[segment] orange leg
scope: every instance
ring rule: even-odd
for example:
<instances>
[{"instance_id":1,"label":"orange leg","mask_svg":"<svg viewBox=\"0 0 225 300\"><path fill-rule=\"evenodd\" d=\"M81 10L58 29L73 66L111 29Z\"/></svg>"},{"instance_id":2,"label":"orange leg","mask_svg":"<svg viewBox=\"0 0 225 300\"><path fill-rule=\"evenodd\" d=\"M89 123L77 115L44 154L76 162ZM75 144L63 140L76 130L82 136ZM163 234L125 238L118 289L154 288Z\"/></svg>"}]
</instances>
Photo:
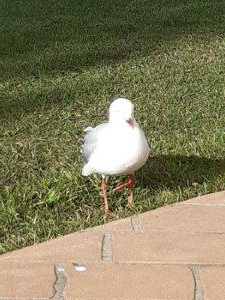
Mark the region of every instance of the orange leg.
<instances>
[{"instance_id":1,"label":"orange leg","mask_svg":"<svg viewBox=\"0 0 225 300\"><path fill-rule=\"evenodd\" d=\"M106 217L110 218L114 217L113 213L109 210L107 196L107 185L105 180L103 177L101 185L103 194L103 198L104 204L105 213Z\"/></svg>"},{"instance_id":2,"label":"orange leg","mask_svg":"<svg viewBox=\"0 0 225 300\"><path fill-rule=\"evenodd\" d=\"M135 183L135 179L134 175L129 175L128 178L129 178L128 181L117 186L113 191L117 193L118 192L124 189L125 188L127 188L131 190L131 193L128 199L128 207L131 208L134 206L134 191Z\"/></svg>"}]
</instances>

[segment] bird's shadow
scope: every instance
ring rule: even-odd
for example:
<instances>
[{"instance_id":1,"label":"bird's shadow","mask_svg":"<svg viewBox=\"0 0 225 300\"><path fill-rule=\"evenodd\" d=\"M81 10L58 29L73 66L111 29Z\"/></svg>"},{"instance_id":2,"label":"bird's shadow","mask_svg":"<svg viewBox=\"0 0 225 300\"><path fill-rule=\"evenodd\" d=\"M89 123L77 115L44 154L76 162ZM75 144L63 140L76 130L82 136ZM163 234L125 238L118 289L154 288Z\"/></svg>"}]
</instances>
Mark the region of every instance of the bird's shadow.
<instances>
[{"instance_id":1,"label":"bird's shadow","mask_svg":"<svg viewBox=\"0 0 225 300\"><path fill-rule=\"evenodd\" d=\"M195 186L195 185L202 184L205 182L212 182L225 173L225 159L211 158L202 157L191 155L192 156L172 155L158 155L148 159L146 165L141 172L137 175L137 179L141 187L151 189L152 193L157 193L157 191L164 189L174 190L178 188L182 189Z\"/></svg>"}]
</instances>

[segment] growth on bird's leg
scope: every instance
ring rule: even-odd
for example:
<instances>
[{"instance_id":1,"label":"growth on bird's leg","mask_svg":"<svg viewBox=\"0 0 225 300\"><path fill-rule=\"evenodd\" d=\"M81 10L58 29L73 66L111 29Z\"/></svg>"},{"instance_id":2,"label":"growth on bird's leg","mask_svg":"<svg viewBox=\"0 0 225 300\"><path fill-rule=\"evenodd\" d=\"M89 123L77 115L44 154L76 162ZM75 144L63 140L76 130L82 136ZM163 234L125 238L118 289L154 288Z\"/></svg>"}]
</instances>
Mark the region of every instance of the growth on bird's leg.
<instances>
[{"instance_id":1,"label":"growth on bird's leg","mask_svg":"<svg viewBox=\"0 0 225 300\"><path fill-rule=\"evenodd\" d=\"M113 213L109 210L107 196L107 185L104 177L102 180L101 188L102 186L103 197L104 205L105 213L106 217L111 218L115 217L114 216Z\"/></svg>"}]
</instances>

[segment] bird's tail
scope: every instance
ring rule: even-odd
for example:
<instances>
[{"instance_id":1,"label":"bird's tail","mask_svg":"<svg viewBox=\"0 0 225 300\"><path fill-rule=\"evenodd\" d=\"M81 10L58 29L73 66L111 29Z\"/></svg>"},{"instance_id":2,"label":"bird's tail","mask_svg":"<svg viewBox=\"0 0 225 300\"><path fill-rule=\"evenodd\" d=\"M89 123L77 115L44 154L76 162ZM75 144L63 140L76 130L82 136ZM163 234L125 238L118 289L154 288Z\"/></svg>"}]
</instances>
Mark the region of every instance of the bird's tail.
<instances>
[{"instance_id":1,"label":"bird's tail","mask_svg":"<svg viewBox=\"0 0 225 300\"><path fill-rule=\"evenodd\" d=\"M88 128L84 129L84 132L88 133L89 132L93 130L93 127L89 127L91 126L87 127Z\"/></svg>"},{"instance_id":2,"label":"bird's tail","mask_svg":"<svg viewBox=\"0 0 225 300\"><path fill-rule=\"evenodd\" d=\"M88 176L93 173L93 169L91 168L90 167L88 164L85 164L82 171L82 175L84 176Z\"/></svg>"}]
</instances>

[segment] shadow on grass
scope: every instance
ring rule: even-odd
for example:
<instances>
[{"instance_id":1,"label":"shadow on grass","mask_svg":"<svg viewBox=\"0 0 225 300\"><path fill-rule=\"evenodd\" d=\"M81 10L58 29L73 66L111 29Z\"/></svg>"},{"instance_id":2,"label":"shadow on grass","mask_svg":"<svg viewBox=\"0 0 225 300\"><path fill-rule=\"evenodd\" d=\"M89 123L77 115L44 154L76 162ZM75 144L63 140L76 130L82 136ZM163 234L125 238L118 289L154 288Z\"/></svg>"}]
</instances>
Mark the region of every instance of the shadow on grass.
<instances>
[{"instance_id":1,"label":"shadow on grass","mask_svg":"<svg viewBox=\"0 0 225 300\"><path fill-rule=\"evenodd\" d=\"M69 72L78 73L87 68L104 65L109 66L134 58L148 56L157 49L166 48L167 42L188 37L202 39L206 42L214 36L224 36L225 30L225 21L224 14L225 8L223 0L214 1L210 0L193 0L187 1L181 0L163 1L129 0L124 2L118 1L110 1L106 2L102 0L95 1L85 0L81 2L65 0L61 1L52 1L36 0L32 2L25 0L21 2L2 0L0 14L0 77L2 82L9 80L12 85L16 88L21 79L28 78L38 79L43 76L51 78L58 74L65 74ZM24 112L29 111L34 111L42 106L51 105L44 91L29 101L15 96L9 105L8 100L10 95L5 94L5 90L0 95L0 109L2 117L7 114L10 106L9 116L14 111Z\"/></svg>"},{"instance_id":2,"label":"shadow on grass","mask_svg":"<svg viewBox=\"0 0 225 300\"><path fill-rule=\"evenodd\" d=\"M134 53L136 57L148 55L158 46L166 41L182 38L187 35L197 35L207 40L210 36L224 35L225 31L224 27L225 23L224 16L225 8L223 0L205 0L201 1L195 0L186 1L182 0L175 0L171 1L165 0L160 1L156 0L149 1L141 0L135 1L129 0L122 4L120 1L82 1L82 5L76 1L52 1L37 0L33 2L38 8L32 7L28 0L19 3L3 1L2 10L0 14L2 21L0 52L2 58L1 75L5 77L20 76L24 74L36 76L58 72L72 71L76 72L86 67L114 64L130 58ZM16 29L20 25L20 32Z\"/></svg>"},{"instance_id":3,"label":"shadow on grass","mask_svg":"<svg viewBox=\"0 0 225 300\"><path fill-rule=\"evenodd\" d=\"M225 159L217 159L194 156L170 155L159 155L150 158L147 163L142 173L138 178L142 187L145 188L147 187L156 192L159 190L166 188L172 190L180 188L181 189L194 186L206 182L216 180L220 176L224 176L225 170Z\"/></svg>"}]
</instances>

